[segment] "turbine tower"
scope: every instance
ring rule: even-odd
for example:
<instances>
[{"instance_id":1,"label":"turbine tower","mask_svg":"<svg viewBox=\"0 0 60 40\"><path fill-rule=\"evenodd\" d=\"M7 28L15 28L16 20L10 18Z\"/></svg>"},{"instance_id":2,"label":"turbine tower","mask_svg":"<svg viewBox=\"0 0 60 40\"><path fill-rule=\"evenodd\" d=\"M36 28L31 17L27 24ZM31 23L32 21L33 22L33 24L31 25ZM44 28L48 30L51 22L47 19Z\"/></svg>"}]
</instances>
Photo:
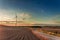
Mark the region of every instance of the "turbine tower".
<instances>
[{"instance_id":1,"label":"turbine tower","mask_svg":"<svg viewBox=\"0 0 60 40\"><path fill-rule=\"evenodd\" d=\"M16 21L15 26L17 26L17 23L18 19L17 21L18 16L17 18L17 12L15 12L15 23Z\"/></svg>"}]
</instances>

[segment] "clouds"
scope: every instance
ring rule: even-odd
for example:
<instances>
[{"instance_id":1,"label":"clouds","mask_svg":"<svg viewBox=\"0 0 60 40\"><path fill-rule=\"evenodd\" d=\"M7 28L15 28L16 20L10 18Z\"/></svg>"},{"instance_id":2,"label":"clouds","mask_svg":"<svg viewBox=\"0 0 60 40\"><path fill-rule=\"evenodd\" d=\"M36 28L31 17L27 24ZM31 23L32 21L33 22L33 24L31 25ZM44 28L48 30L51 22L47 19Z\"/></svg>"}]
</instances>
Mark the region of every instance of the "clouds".
<instances>
[{"instance_id":1,"label":"clouds","mask_svg":"<svg viewBox=\"0 0 60 40\"><path fill-rule=\"evenodd\" d=\"M60 14L58 15L52 16L48 21L49 23L60 24Z\"/></svg>"},{"instance_id":2,"label":"clouds","mask_svg":"<svg viewBox=\"0 0 60 40\"><path fill-rule=\"evenodd\" d=\"M60 15L58 15L54 17L53 21L58 24L60 24Z\"/></svg>"},{"instance_id":3,"label":"clouds","mask_svg":"<svg viewBox=\"0 0 60 40\"><path fill-rule=\"evenodd\" d=\"M4 21L5 19L5 21L10 19L11 21L14 16L13 13L14 15L14 11L4 9L0 9L0 20ZM12 17L12 15L13 15L13 16Z\"/></svg>"},{"instance_id":4,"label":"clouds","mask_svg":"<svg viewBox=\"0 0 60 40\"><path fill-rule=\"evenodd\" d=\"M16 17L16 13L18 18L17 19L18 19L18 21L23 21L24 20L25 22L30 22L30 23L32 22L32 23L40 23L40 24L60 24L60 14L59 15L55 15L55 16L50 16L51 17L43 16L41 17L39 16L40 18L32 16L32 14L29 13L29 12L24 12L23 10L22 12L19 12L20 10L17 11L16 10L13 10L11 9L11 10L8 10L8 9L0 9L0 20L2 20L2 21L11 21L14 20L15 22L16 18L15 17ZM44 10L41 11L44 12ZM46 17L47 17L47 18Z\"/></svg>"},{"instance_id":5,"label":"clouds","mask_svg":"<svg viewBox=\"0 0 60 40\"><path fill-rule=\"evenodd\" d=\"M20 20L24 20L22 19L27 20L29 20L30 16L31 17L29 13L25 12L20 12L20 10L16 11L17 10L14 10L10 9L12 10L8 9L0 9L0 20L2 21L6 21L10 20L8 21L14 20L15 22L16 18L15 19L16 15L16 13L18 18L16 19Z\"/></svg>"}]
</instances>

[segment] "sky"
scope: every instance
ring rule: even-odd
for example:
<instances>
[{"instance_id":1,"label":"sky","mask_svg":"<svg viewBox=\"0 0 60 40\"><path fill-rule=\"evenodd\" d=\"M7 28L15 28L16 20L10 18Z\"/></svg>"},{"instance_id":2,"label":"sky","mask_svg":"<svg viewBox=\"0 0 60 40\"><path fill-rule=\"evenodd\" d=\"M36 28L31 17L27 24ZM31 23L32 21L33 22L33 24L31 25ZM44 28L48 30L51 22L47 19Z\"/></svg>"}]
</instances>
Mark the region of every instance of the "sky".
<instances>
[{"instance_id":1,"label":"sky","mask_svg":"<svg viewBox=\"0 0 60 40\"><path fill-rule=\"evenodd\" d=\"M4 21L8 20L6 21L11 20L9 21L14 20L15 20L15 19L17 13L18 19L19 20L23 20L21 19L25 17L26 18L25 21L33 22L38 23L45 23L50 24L48 23L53 24L51 23L57 24L55 23L60 24L60 0L0 0L0 21ZM26 14L25 16L23 15ZM27 15L27 16L26 17L26 15ZM22 16L23 16L23 17L22 18Z\"/></svg>"}]
</instances>

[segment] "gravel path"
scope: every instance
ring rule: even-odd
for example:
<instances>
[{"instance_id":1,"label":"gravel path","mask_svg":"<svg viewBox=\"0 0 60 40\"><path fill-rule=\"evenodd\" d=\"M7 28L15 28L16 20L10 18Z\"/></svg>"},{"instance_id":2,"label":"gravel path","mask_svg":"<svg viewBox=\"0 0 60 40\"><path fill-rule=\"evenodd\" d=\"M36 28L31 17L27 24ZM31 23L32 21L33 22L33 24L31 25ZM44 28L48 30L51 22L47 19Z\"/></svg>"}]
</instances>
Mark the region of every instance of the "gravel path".
<instances>
[{"instance_id":1,"label":"gravel path","mask_svg":"<svg viewBox=\"0 0 60 40\"><path fill-rule=\"evenodd\" d=\"M30 28L14 28L10 27L12 28L8 27L9 28L0 27L0 40L41 40L39 39L33 34L31 30L28 29Z\"/></svg>"}]
</instances>

